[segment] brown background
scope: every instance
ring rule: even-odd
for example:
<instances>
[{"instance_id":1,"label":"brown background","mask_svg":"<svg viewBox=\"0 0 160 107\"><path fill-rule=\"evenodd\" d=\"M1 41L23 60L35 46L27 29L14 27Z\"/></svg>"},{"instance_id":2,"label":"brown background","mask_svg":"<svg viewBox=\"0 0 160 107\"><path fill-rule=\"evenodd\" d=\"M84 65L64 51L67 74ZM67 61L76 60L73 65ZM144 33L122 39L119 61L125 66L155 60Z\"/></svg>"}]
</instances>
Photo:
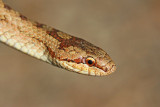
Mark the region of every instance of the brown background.
<instances>
[{"instance_id":1,"label":"brown background","mask_svg":"<svg viewBox=\"0 0 160 107\"><path fill-rule=\"evenodd\" d=\"M107 51L116 63L118 68L116 72L109 76L103 77L94 77L81 75L69 72L35 59L11 48L1 43L0 44L0 107L160 107L160 32L160 0L4 0L5 3L10 5L11 7L20 12L29 18L49 25L68 33L85 39L93 43Z\"/></svg>"}]
</instances>

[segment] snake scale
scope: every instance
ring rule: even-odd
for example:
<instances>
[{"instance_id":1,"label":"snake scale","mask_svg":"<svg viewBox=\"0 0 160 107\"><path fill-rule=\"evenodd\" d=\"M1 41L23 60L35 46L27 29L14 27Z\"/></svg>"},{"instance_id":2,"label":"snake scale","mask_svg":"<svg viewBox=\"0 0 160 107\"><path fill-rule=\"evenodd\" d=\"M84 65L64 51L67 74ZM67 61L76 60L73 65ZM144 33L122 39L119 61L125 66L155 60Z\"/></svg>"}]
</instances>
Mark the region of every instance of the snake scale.
<instances>
[{"instance_id":1,"label":"snake scale","mask_svg":"<svg viewBox=\"0 0 160 107\"><path fill-rule=\"evenodd\" d=\"M15 11L8 6L9 5L4 4L2 0L0 0L0 41L25 53L38 59L42 60L58 67L63 68L70 71L76 72L82 74L98 76L101 76L110 74L116 70L116 66L115 64L110 57L105 51L98 47L80 38L75 37L58 30L48 26L44 24L41 24L37 22L34 22L30 20L21 14L16 11Z\"/></svg>"}]
</instances>

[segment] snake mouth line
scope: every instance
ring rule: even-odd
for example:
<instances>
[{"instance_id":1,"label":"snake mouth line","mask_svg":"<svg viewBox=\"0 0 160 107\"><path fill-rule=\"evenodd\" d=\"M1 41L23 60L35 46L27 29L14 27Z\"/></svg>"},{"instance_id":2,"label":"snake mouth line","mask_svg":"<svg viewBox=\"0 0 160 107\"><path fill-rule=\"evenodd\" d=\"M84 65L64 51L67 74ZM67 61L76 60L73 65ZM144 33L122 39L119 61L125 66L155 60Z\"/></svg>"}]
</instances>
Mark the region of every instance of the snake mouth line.
<instances>
[{"instance_id":1,"label":"snake mouth line","mask_svg":"<svg viewBox=\"0 0 160 107\"><path fill-rule=\"evenodd\" d=\"M86 64L87 66L86 62L86 58L88 57L82 57L72 60L74 59L67 59L69 58L63 59L60 58L60 57L56 58L60 60L58 61L63 61L70 62L78 64ZM89 67L94 67L99 69L106 73L109 72L109 71L108 67L104 66L100 66L97 62L92 66ZM111 59L107 64L113 61ZM110 71L111 69L112 69L111 67ZM89 65L88 64L88 66L89 66Z\"/></svg>"},{"instance_id":2,"label":"snake mouth line","mask_svg":"<svg viewBox=\"0 0 160 107\"><path fill-rule=\"evenodd\" d=\"M108 75L114 71L112 71L104 72L103 70L95 67L93 68L94 67L89 67L88 65L80 63L78 67L78 64L73 63L75 62L60 61L56 59L56 62L60 65L57 65L67 70L82 74L86 75L97 76L103 76Z\"/></svg>"}]
</instances>

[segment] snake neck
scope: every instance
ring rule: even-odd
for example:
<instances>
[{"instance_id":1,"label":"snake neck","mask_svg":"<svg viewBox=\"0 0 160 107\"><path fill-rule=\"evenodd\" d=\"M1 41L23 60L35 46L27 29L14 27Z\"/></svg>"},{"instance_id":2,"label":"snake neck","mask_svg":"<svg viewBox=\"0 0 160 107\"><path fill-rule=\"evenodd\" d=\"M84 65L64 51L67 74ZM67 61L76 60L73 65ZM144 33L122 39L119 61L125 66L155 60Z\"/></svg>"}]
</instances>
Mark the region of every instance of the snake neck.
<instances>
[{"instance_id":1,"label":"snake neck","mask_svg":"<svg viewBox=\"0 0 160 107\"><path fill-rule=\"evenodd\" d=\"M60 43L55 37L57 33L58 30L54 29L43 24L40 24L36 22L34 22L28 19L24 16L10 8L8 5L3 4L2 0L0 0L0 41L1 41L15 48L39 59L41 59L47 62L52 63L55 56L55 52L58 47Z\"/></svg>"},{"instance_id":2,"label":"snake neck","mask_svg":"<svg viewBox=\"0 0 160 107\"><path fill-rule=\"evenodd\" d=\"M61 60L72 59L72 54L68 51L67 53L64 51L65 49L73 51L73 45L75 46L80 44L82 39L76 38L58 30L48 26L44 24L40 24L40 23L29 20L28 18L17 12L12 9L7 5L3 4L2 0L0 6L0 7L0 41L4 42L4 43L13 47L27 54L35 57L42 60L59 66L59 62L58 62L61 58ZM76 45L74 42L76 41L75 40L79 41Z\"/></svg>"}]
</instances>

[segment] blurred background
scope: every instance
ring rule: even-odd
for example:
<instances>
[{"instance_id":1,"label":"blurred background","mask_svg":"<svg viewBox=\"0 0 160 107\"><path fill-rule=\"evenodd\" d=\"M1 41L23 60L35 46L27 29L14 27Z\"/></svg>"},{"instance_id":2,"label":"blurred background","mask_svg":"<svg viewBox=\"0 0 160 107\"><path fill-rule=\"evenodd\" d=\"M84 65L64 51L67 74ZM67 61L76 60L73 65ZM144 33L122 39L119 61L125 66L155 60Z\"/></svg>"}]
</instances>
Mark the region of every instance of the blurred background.
<instances>
[{"instance_id":1,"label":"blurred background","mask_svg":"<svg viewBox=\"0 0 160 107\"><path fill-rule=\"evenodd\" d=\"M9 5L14 9L31 19L46 24L75 36L82 38L102 48L109 53L109 54L115 62L117 66L117 71L109 76L101 77L84 76L61 69L48 64L31 57L0 43L0 107L160 107L160 32L160 0L4 0L5 3Z\"/></svg>"}]
</instances>

